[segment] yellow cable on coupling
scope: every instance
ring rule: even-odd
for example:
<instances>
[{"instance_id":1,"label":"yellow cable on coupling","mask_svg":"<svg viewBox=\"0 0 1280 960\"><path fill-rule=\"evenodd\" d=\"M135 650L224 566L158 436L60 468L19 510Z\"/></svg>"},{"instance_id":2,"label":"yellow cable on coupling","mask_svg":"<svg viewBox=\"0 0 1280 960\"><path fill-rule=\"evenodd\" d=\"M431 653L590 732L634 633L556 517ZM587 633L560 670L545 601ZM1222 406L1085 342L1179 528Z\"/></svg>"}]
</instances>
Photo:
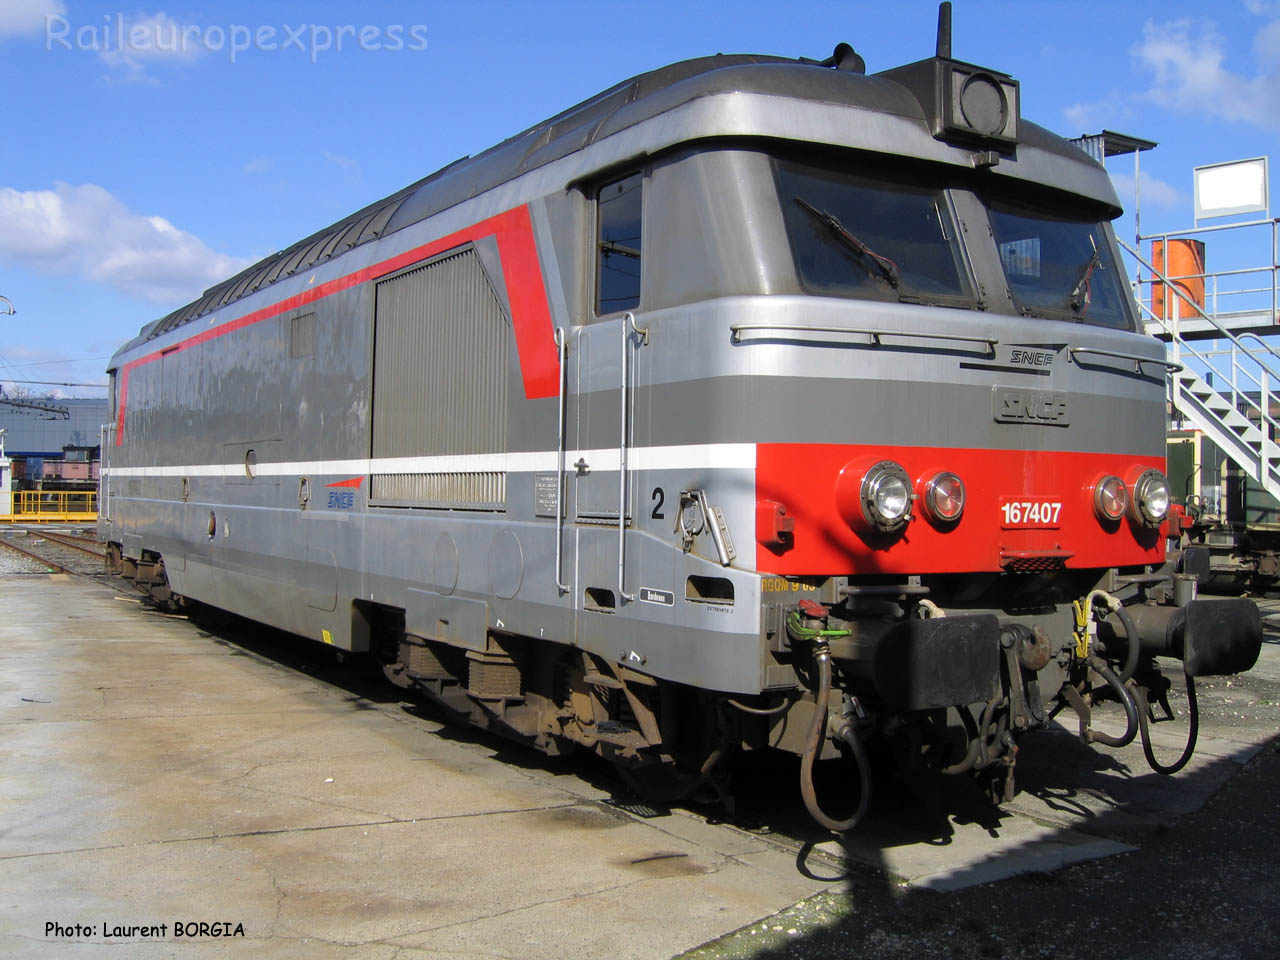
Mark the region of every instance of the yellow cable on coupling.
<instances>
[{"instance_id":1,"label":"yellow cable on coupling","mask_svg":"<svg viewBox=\"0 0 1280 960\"><path fill-rule=\"evenodd\" d=\"M1089 652L1089 629L1090 619L1087 607L1079 601L1073 600L1072 605L1076 620L1075 632L1076 636L1075 651L1077 657L1082 660L1087 659Z\"/></svg>"},{"instance_id":2,"label":"yellow cable on coupling","mask_svg":"<svg viewBox=\"0 0 1280 960\"><path fill-rule=\"evenodd\" d=\"M1122 606L1121 602L1114 596L1100 589L1093 589L1083 601L1072 601L1076 622L1076 654L1082 660L1088 658L1091 638L1097 634L1097 623L1093 614L1093 606L1096 600L1101 599L1112 612L1117 612Z\"/></svg>"},{"instance_id":3,"label":"yellow cable on coupling","mask_svg":"<svg viewBox=\"0 0 1280 960\"><path fill-rule=\"evenodd\" d=\"M843 637L851 635L852 630L844 629L817 629L806 627L802 625L799 611L792 611L787 618L787 625L789 632L799 640L810 641L827 637Z\"/></svg>"}]
</instances>

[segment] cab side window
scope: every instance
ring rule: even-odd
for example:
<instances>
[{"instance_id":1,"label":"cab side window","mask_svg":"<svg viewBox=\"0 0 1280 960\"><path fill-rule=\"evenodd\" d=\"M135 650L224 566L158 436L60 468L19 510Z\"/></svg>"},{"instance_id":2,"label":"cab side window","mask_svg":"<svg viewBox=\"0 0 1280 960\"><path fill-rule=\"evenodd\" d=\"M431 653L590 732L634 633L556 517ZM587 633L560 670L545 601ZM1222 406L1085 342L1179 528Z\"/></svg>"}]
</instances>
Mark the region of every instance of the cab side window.
<instances>
[{"instance_id":1,"label":"cab side window","mask_svg":"<svg viewBox=\"0 0 1280 960\"><path fill-rule=\"evenodd\" d=\"M642 175L638 173L602 187L597 194L597 259L596 314L600 316L636 308L639 304L641 288Z\"/></svg>"}]
</instances>

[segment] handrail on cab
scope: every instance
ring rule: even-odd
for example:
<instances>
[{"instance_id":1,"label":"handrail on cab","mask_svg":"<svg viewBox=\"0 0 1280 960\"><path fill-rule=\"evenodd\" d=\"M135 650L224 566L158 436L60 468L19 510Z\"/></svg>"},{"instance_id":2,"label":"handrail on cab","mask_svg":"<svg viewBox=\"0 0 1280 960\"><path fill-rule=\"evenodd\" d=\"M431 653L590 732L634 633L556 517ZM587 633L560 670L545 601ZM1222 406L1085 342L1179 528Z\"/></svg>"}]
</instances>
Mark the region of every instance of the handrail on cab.
<instances>
[{"instance_id":1,"label":"handrail on cab","mask_svg":"<svg viewBox=\"0 0 1280 960\"><path fill-rule=\"evenodd\" d=\"M560 376L557 421L558 428L555 509L555 579L558 591L562 594L570 592L571 586L562 580L563 568L564 507L563 494L565 481L566 435L565 425L566 397L568 382L568 347L567 336L564 328L558 326L555 330L555 339L560 367Z\"/></svg>"},{"instance_id":2,"label":"handrail on cab","mask_svg":"<svg viewBox=\"0 0 1280 960\"><path fill-rule=\"evenodd\" d=\"M628 400L628 392L631 340L634 334L638 341L638 345L646 345L649 341L649 329L637 327L635 314L629 311L623 316L622 324L621 393L619 464L619 504L617 568L619 605L622 601L635 602L636 594L625 591L625 548L627 515L628 455L631 422Z\"/></svg>"},{"instance_id":3,"label":"handrail on cab","mask_svg":"<svg viewBox=\"0 0 1280 960\"><path fill-rule=\"evenodd\" d=\"M983 344L989 353L994 356L999 342L998 338L961 335L957 334L897 330L873 328L799 324L745 323L730 325L731 342L737 344L745 342L742 336L743 332L762 331L778 333L835 333L870 336L874 345L880 346L882 336L922 339L945 340L966 343Z\"/></svg>"},{"instance_id":4,"label":"handrail on cab","mask_svg":"<svg viewBox=\"0 0 1280 960\"><path fill-rule=\"evenodd\" d=\"M1171 372L1179 372L1186 368L1182 364L1162 359L1153 358L1130 353L1089 347L1069 347L1068 352L1074 360L1078 354L1091 354L1132 361L1138 368L1145 363L1151 363L1160 365Z\"/></svg>"}]
</instances>

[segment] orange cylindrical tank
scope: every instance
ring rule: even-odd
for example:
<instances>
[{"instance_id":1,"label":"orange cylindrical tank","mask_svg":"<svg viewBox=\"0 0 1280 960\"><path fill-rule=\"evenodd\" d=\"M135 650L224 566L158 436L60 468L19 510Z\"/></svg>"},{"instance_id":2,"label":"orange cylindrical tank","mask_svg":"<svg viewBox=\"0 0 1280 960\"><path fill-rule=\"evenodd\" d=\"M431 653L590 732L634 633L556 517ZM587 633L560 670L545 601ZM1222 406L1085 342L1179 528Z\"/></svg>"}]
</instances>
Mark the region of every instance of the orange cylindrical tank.
<instances>
[{"instance_id":1,"label":"orange cylindrical tank","mask_svg":"<svg viewBox=\"0 0 1280 960\"><path fill-rule=\"evenodd\" d=\"M1176 293L1169 291L1166 304L1166 286L1178 287L1203 312L1205 305L1205 243L1191 239L1173 239L1168 241L1167 258L1164 240L1152 240L1151 256L1154 267L1172 281L1168 284L1157 280L1152 282L1152 310L1156 317L1166 319L1198 317L1198 311Z\"/></svg>"}]
</instances>

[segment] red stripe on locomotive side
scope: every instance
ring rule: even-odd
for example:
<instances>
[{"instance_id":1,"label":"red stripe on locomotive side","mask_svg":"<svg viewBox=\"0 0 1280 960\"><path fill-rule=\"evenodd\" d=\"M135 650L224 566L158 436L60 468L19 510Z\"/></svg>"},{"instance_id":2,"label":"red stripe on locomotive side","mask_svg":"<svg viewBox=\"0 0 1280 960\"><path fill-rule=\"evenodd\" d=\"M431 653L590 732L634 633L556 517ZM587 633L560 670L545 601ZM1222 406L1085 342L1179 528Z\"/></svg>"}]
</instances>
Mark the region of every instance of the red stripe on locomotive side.
<instances>
[{"instance_id":1,"label":"red stripe on locomotive side","mask_svg":"<svg viewBox=\"0 0 1280 960\"><path fill-rule=\"evenodd\" d=\"M528 205L512 209L501 216L502 223L495 231L513 322L519 360L526 399L533 399L558 396L560 383L559 352L555 346L553 326Z\"/></svg>"},{"instance_id":2,"label":"red stripe on locomotive side","mask_svg":"<svg viewBox=\"0 0 1280 960\"><path fill-rule=\"evenodd\" d=\"M348 479L326 484L326 488L359 488L362 484L364 476L356 476Z\"/></svg>"},{"instance_id":3,"label":"red stripe on locomotive side","mask_svg":"<svg viewBox=\"0 0 1280 960\"><path fill-rule=\"evenodd\" d=\"M1022 450L949 449L821 444L758 444L756 498L780 501L797 523L789 550L758 545L758 570L783 575L902 574L1000 571L1003 558L1018 552L1071 552L1065 567L1078 569L1160 563L1164 560L1163 532L1138 527L1127 519L1105 528L1092 508L1092 485L1100 475L1110 473L1125 478L1135 467L1165 469L1163 457ZM966 505L961 519L951 527L937 527L924 517L919 501L913 504L913 518L902 535L879 543L854 531L839 512L835 491L842 468L854 461L859 480L863 467L882 459L893 460L905 467L915 486L944 469L958 474L966 486ZM1002 497L1038 502L1062 502L1058 529L1003 529Z\"/></svg>"},{"instance_id":4,"label":"red stripe on locomotive side","mask_svg":"<svg viewBox=\"0 0 1280 960\"><path fill-rule=\"evenodd\" d=\"M551 317L528 205L517 207L438 239L217 326L125 364L118 373L118 405L116 446L123 444L129 375L135 367L158 360L162 355L190 348L316 301L330 295L382 277L453 248L494 236L502 264L526 399L556 396L559 389L559 359L554 340Z\"/></svg>"}]
</instances>

